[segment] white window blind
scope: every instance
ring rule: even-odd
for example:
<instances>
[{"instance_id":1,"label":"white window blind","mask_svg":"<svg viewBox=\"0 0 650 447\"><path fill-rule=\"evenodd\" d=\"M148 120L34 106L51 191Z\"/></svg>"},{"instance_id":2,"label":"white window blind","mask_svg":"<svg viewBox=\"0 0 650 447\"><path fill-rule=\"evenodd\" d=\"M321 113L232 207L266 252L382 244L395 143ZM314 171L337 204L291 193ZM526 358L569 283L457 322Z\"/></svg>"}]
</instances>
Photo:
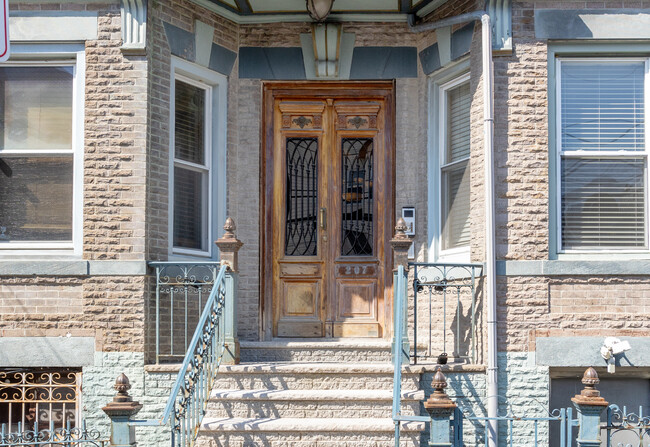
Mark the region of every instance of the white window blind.
<instances>
[{"instance_id":1,"label":"white window blind","mask_svg":"<svg viewBox=\"0 0 650 447\"><path fill-rule=\"evenodd\" d=\"M647 248L646 227L646 166L644 80L645 76L645 61L621 60L615 61L562 60L561 65L560 108L561 194L561 229L562 249L634 249Z\"/></svg>"},{"instance_id":2,"label":"white window blind","mask_svg":"<svg viewBox=\"0 0 650 447\"><path fill-rule=\"evenodd\" d=\"M469 213L470 209L470 182L469 167L470 145L470 117L471 95L469 81L445 91L446 97L445 131L445 151L441 175L443 205L442 210L442 229L441 246L442 250L452 249L469 245L470 239Z\"/></svg>"},{"instance_id":3,"label":"white window blind","mask_svg":"<svg viewBox=\"0 0 650 447\"><path fill-rule=\"evenodd\" d=\"M174 155L173 222L173 245L177 248L202 251L207 251L207 236L209 221L208 187L210 170L205 149L208 145L206 141L206 104L207 92L206 88L176 79L175 84L174 123Z\"/></svg>"}]
</instances>

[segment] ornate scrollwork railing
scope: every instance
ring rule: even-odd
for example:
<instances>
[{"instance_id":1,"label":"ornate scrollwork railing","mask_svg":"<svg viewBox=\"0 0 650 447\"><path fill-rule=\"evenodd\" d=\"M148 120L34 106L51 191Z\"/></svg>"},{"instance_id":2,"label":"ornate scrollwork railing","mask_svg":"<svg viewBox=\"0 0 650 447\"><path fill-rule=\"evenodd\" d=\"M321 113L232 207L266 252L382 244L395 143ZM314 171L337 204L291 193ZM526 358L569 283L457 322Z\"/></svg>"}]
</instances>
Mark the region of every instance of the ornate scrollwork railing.
<instances>
[{"instance_id":1,"label":"ornate scrollwork railing","mask_svg":"<svg viewBox=\"0 0 650 447\"><path fill-rule=\"evenodd\" d=\"M477 279L482 273L482 264L424 263L408 263L413 270L413 292L414 324L413 329L414 335L413 354L414 364L418 361L418 319L422 317L418 310L418 297L423 293L428 295L428 309L424 309L428 316L427 356L431 356L433 347L434 327L439 322L434 322L434 314L441 315L442 348L440 356L440 363L446 362L447 355L447 334L450 329L453 333L454 343L453 357L469 360L473 364L477 359L476 320L477 305L476 300L476 285ZM447 312L450 302L455 305L452 327L447 327ZM462 311L463 298L466 294L471 301L470 308L466 313ZM469 343L460 343L465 339Z\"/></svg>"},{"instance_id":2,"label":"ornate scrollwork railing","mask_svg":"<svg viewBox=\"0 0 650 447\"><path fill-rule=\"evenodd\" d=\"M0 447L16 447L20 446L41 447L69 447L73 446L77 447L104 447L108 445L108 441L100 439L101 435L99 431L87 428L84 420L81 427L72 427L69 421L66 428L55 428L51 420L49 429L43 430L39 430L37 421L33 430L22 430L22 423L18 423L18 432L7 432L5 423L0 430Z\"/></svg>"},{"instance_id":3,"label":"ornate scrollwork railing","mask_svg":"<svg viewBox=\"0 0 650 447\"><path fill-rule=\"evenodd\" d=\"M154 420L134 421L130 425L171 425L171 437L172 447L190 447L194 444L202 420L207 408L208 399L226 348L226 296L228 289L226 274L228 266L221 265L195 331L188 348L161 419Z\"/></svg>"},{"instance_id":4,"label":"ornate scrollwork railing","mask_svg":"<svg viewBox=\"0 0 650 447\"><path fill-rule=\"evenodd\" d=\"M645 447L650 446L650 415L643 416L643 407L639 407L638 413L629 412L625 406L621 409L618 405L613 404L608 406L607 411L607 420L606 425L600 428L606 431L606 435L607 447L615 446L618 447Z\"/></svg>"},{"instance_id":5,"label":"ornate scrollwork railing","mask_svg":"<svg viewBox=\"0 0 650 447\"><path fill-rule=\"evenodd\" d=\"M216 280L219 269L219 263L213 262L150 262L149 266L155 268L156 286L156 318L155 322L156 344L156 364L163 359L180 360L181 356L186 352L189 345L191 332L195 326L203 308L205 297L209 295Z\"/></svg>"}]
</instances>

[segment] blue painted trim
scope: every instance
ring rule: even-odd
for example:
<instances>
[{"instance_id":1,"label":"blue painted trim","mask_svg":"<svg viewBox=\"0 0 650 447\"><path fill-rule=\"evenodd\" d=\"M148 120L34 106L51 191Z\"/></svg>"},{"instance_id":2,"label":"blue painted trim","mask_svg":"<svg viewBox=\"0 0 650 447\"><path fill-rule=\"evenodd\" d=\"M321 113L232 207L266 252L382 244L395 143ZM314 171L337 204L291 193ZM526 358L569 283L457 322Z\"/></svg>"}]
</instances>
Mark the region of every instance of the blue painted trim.
<instances>
[{"instance_id":1,"label":"blue painted trim","mask_svg":"<svg viewBox=\"0 0 650 447\"><path fill-rule=\"evenodd\" d=\"M468 53L469 53L471 45L474 29L474 24L473 22L466 25L452 33L451 44L451 53L452 61L457 59Z\"/></svg>"},{"instance_id":2,"label":"blue painted trim","mask_svg":"<svg viewBox=\"0 0 650 447\"><path fill-rule=\"evenodd\" d=\"M538 365L554 367L574 367L607 366L600 353L600 348L603 344L605 336L560 337L536 337L535 342L535 360ZM650 337L637 337L619 336L620 339L630 342L631 349L623 354L615 356L616 367L622 367L628 366L641 367L650 366ZM616 336L616 331L611 331L611 335Z\"/></svg>"},{"instance_id":3,"label":"blue painted trim","mask_svg":"<svg viewBox=\"0 0 650 447\"><path fill-rule=\"evenodd\" d=\"M302 80L306 79L302 50L300 47L241 47L239 51L239 77L243 78L277 80Z\"/></svg>"},{"instance_id":4,"label":"blue painted trim","mask_svg":"<svg viewBox=\"0 0 650 447\"><path fill-rule=\"evenodd\" d=\"M211 69L227 76L231 74L237 55L238 54L217 44L213 43L212 45L210 59L208 66Z\"/></svg>"},{"instance_id":5,"label":"blue painted trim","mask_svg":"<svg viewBox=\"0 0 650 447\"><path fill-rule=\"evenodd\" d=\"M539 39L650 39L650 9L595 9L591 10L581 9L574 10L556 9L537 9L534 17L535 31L535 37Z\"/></svg>"},{"instance_id":6,"label":"blue painted trim","mask_svg":"<svg viewBox=\"0 0 650 447\"><path fill-rule=\"evenodd\" d=\"M51 261L0 261L0 276L31 276L35 275L52 276L143 276L147 274L147 266L145 261L94 261L72 260L55 260Z\"/></svg>"},{"instance_id":7,"label":"blue painted trim","mask_svg":"<svg viewBox=\"0 0 650 447\"><path fill-rule=\"evenodd\" d=\"M350 72L350 79L365 80L405 78L417 78L417 47L356 47L353 53L352 64Z\"/></svg>"},{"instance_id":8,"label":"blue painted trim","mask_svg":"<svg viewBox=\"0 0 650 447\"><path fill-rule=\"evenodd\" d=\"M501 260L496 262L496 274L500 276L646 276L650 270L650 260L644 260L606 261L574 261L552 260L524 261L505 261Z\"/></svg>"},{"instance_id":9,"label":"blue painted trim","mask_svg":"<svg viewBox=\"0 0 650 447\"><path fill-rule=\"evenodd\" d=\"M163 25L170 50L173 55L177 56L189 61L195 61L196 56L195 53L195 41L194 34L163 21Z\"/></svg>"},{"instance_id":10,"label":"blue painted trim","mask_svg":"<svg viewBox=\"0 0 650 447\"><path fill-rule=\"evenodd\" d=\"M473 36L474 28L474 23L470 23L452 33L451 38L451 56L452 62L456 61L465 55L469 53ZM440 50L436 42L420 52L419 56L423 71L428 75L443 67L440 58Z\"/></svg>"}]
</instances>

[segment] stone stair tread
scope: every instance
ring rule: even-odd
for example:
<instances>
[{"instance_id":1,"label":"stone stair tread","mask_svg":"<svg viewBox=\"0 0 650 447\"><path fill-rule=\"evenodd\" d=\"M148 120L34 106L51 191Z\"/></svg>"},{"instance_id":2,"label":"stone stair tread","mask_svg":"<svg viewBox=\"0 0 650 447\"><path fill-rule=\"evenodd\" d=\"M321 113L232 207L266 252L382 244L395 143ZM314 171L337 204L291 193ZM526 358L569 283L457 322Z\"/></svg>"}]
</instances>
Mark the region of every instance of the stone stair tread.
<instances>
[{"instance_id":1,"label":"stone stair tread","mask_svg":"<svg viewBox=\"0 0 650 447\"><path fill-rule=\"evenodd\" d=\"M391 390L380 390L362 389L342 390L334 389L326 390L317 389L297 390L285 389L273 390L261 389L259 390L214 390L210 396L212 400L255 400L278 401L340 401L392 401L393 394ZM421 401L425 398L424 390L416 391L402 391L402 401Z\"/></svg>"},{"instance_id":2,"label":"stone stair tread","mask_svg":"<svg viewBox=\"0 0 650 447\"><path fill-rule=\"evenodd\" d=\"M356 433L369 432L392 432L395 428L392 418L258 418L217 418L205 417L202 422L200 430L203 434L210 432L240 432L244 431L255 432L299 432L303 433L312 432L352 432ZM425 422L402 422L401 430L407 432L415 432L424 430Z\"/></svg>"},{"instance_id":3,"label":"stone stair tread","mask_svg":"<svg viewBox=\"0 0 650 447\"><path fill-rule=\"evenodd\" d=\"M390 350L392 341L380 339L361 339L355 338L329 339L325 340L321 339L294 339L288 338L288 339L265 341L252 341L240 340L240 349L285 349L289 348L310 349L383 349Z\"/></svg>"},{"instance_id":4,"label":"stone stair tread","mask_svg":"<svg viewBox=\"0 0 650 447\"><path fill-rule=\"evenodd\" d=\"M218 373L241 374L261 373L268 374L313 374L338 373L392 374L394 366L390 363L315 363L306 362L302 363L292 362L257 362L255 363L241 363L237 365L221 365Z\"/></svg>"}]
</instances>

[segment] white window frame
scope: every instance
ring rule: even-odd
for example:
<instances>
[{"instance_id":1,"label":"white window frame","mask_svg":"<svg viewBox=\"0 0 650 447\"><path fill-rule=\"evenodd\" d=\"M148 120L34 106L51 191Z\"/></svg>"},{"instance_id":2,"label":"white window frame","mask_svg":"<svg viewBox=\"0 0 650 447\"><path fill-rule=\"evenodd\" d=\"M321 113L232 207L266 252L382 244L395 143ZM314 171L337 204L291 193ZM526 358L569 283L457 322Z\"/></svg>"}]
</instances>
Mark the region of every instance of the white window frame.
<instances>
[{"instance_id":1,"label":"white window frame","mask_svg":"<svg viewBox=\"0 0 650 447\"><path fill-rule=\"evenodd\" d=\"M599 57L561 56L556 58L555 65L555 162L553 168L555 172L555 209L556 253L569 255L594 254L645 254L650 253L650 226L648 220L650 216L648 205L648 195L650 191L648 175L648 168L650 145L650 57ZM575 158L584 159L602 157L623 159L645 157L644 175L645 179L645 235L647 247L635 249L631 248L598 248L564 249L562 238L562 178L561 163L564 158ZM561 74L563 61L614 62L645 62L644 92L645 120L644 126L645 136L645 151L562 151L562 145Z\"/></svg>"},{"instance_id":2,"label":"white window frame","mask_svg":"<svg viewBox=\"0 0 650 447\"><path fill-rule=\"evenodd\" d=\"M213 242L216 232L225 221L226 215L226 158L227 92L227 77L211 70L172 56L170 83L169 171L168 234L168 250L170 259L194 259L198 258L217 259L217 249ZM198 250L173 246L174 224L174 168L177 164L190 169L208 172L207 224L205 245L207 250ZM175 159L175 85L176 79L206 90L205 125L205 165L200 165L185 161Z\"/></svg>"},{"instance_id":3,"label":"white window frame","mask_svg":"<svg viewBox=\"0 0 650 447\"><path fill-rule=\"evenodd\" d=\"M466 263L470 262L471 245L446 250L442 250L442 237L443 195L442 170L445 166L446 138L446 91L470 80L469 59L465 58L433 75L429 82L429 114L428 151L428 240L429 244L428 255L428 262Z\"/></svg>"},{"instance_id":4,"label":"white window frame","mask_svg":"<svg viewBox=\"0 0 650 447\"><path fill-rule=\"evenodd\" d=\"M72 240L63 242L33 241L9 241L0 243L0 258L22 256L51 256L58 257L63 256L82 257L83 227L83 171L85 78L85 52L84 45L72 44L49 45L45 44L37 45L12 45L12 55L10 60L0 65L16 67L27 66L71 66L73 70L72 129L71 150L0 150L0 157L4 154L11 155L23 154L36 155L72 155L73 165L72 226Z\"/></svg>"}]
</instances>

